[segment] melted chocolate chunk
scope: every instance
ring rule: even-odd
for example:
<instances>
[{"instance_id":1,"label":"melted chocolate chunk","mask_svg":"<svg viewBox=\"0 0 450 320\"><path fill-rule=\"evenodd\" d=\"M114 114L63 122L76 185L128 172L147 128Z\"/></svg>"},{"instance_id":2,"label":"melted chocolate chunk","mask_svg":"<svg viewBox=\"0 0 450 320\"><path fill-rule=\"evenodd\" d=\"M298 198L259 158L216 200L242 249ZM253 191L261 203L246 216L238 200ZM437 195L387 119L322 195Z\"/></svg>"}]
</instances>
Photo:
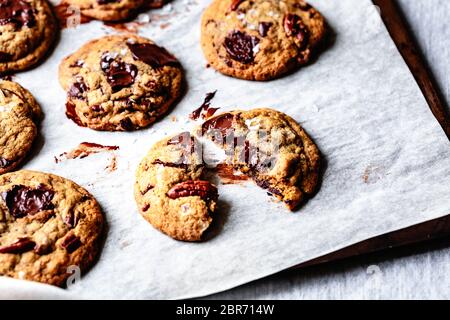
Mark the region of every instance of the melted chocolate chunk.
<instances>
[{"instance_id":1,"label":"melted chocolate chunk","mask_svg":"<svg viewBox=\"0 0 450 320\"><path fill-rule=\"evenodd\" d=\"M106 75L108 83L110 84L114 93L133 84L138 73L138 69L135 65L126 63L122 61L118 60L114 58L108 53L103 53L101 60L101 68Z\"/></svg>"},{"instance_id":2,"label":"melted chocolate chunk","mask_svg":"<svg viewBox=\"0 0 450 320\"><path fill-rule=\"evenodd\" d=\"M214 115L220 108L208 108L206 113L204 117L204 118L208 119Z\"/></svg>"},{"instance_id":3,"label":"melted chocolate chunk","mask_svg":"<svg viewBox=\"0 0 450 320\"><path fill-rule=\"evenodd\" d=\"M230 6L230 11L234 11L237 10L240 4L246 0L233 0Z\"/></svg>"},{"instance_id":4,"label":"melted chocolate chunk","mask_svg":"<svg viewBox=\"0 0 450 320\"><path fill-rule=\"evenodd\" d=\"M83 100L84 99L83 94L89 90L89 89L82 78L78 79L77 78L77 82L73 83L68 92L68 96L72 98Z\"/></svg>"},{"instance_id":5,"label":"melted chocolate chunk","mask_svg":"<svg viewBox=\"0 0 450 320\"><path fill-rule=\"evenodd\" d=\"M0 0L0 25L13 24L18 28L20 28L23 26L29 27L33 27L36 23L35 16L35 11L29 2L21 0Z\"/></svg>"},{"instance_id":6,"label":"melted chocolate chunk","mask_svg":"<svg viewBox=\"0 0 450 320\"><path fill-rule=\"evenodd\" d=\"M22 185L16 185L10 190L1 194L11 215L16 218L20 218L29 215L33 215L41 211L54 209L54 207L51 201L54 196L54 192L41 185L37 188L33 189Z\"/></svg>"},{"instance_id":7,"label":"melted chocolate chunk","mask_svg":"<svg viewBox=\"0 0 450 320\"><path fill-rule=\"evenodd\" d=\"M285 32L288 36L292 36L297 38L300 42L300 49L304 48L308 41L309 35L309 31L308 29L299 16L294 14L287 14L284 19L284 26Z\"/></svg>"},{"instance_id":8,"label":"melted chocolate chunk","mask_svg":"<svg viewBox=\"0 0 450 320\"><path fill-rule=\"evenodd\" d=\"M8 53L4 52L1 52L0 50L0 62L7 62L12 60L12 55Z\"/></svg>"},{"instance_id":9,"label":"melted chocolate chunk","mask_svg":"<svg viewBox=\"0 0 450 320\"><path fill-rule=\"evenodd\" d=\"M142 44L136 43L133 44L129 43L127 45L132 53L135 60L139 60L155 68L159 68L165 66L178 66L179 64L178 60L164 48L158 46L154 44L146 43Z\"/></svg>"},{"instance_id":10,"label":"melted chocolate chunk","mask_svg":"<svg viewBox=\"0 0 450 320\"><path fill-rule=\"evenodd\" d=\"M19 254L24 253L30 251L34 249L36 245L36 243L28 238L21 238L17 240L17 241L10 245L0 247L0 254L4 253L15 254Z\"/></svg>"},{"instance_id":11,"label":"melted chocolate chunk","mask_svg":"<svg viewBox=\"0 0 450 320\"><path fill-rule=\"evenodd\" d=\"M224 42L224 46L228 54L232 59L245 64L251 64L254 60L254 49L259 43L259 39L240 31L234 31L226 37Z\"/></svg>"},{"instance_id":12,"label":"melted chocolate chunk","mask_svg":"<svg viewBox=\"0 0 450 320\"><path fill-rule=\"evenodd\" d=\"M78 223L78 216L73 212L71 212L67 214L64 219L64 223L71 228L74 228Z\"/></svg>"},{"instance_id":13,"label":"melted chocolate chunk","mask_svg":"<svg viewBox=\"0 0 450 320\"><path fill-rule=\"evenodd\" d=\"M75 104L71 103L73 102L68 101L66 104L66 116L73 121L79 126L83 127L85 126L81 121L79 117L76 112L75 108Z\"/></svg>"},{"instance_id":14,"label":"melted chocolate chunk","mask_svg":"<svg viewBox=\"0 0 450 320\"><path fill-rule=\"evenodd\" d=\"M134 129L134 127L132 121L131 122L130 118L125 118L120 121L120 124L123 129L127 131L130 131Z\"/></svg>"},{"instance_id":15,"label":"melted chocolate chunk","mask_svg":"<svg viewBox=\"0 0 450 320\"><path fill-rule=\"evenodd\" d=\"M82 244L80 238L71 233L65 237L61 244L61 248L62 246L68 253L72 253L78 249L81 245Z\"/></svg>"},{"instance_id":16,"label":"melted chocolate chunk","mask_svg":"<svg viewBox=\"0 0 450 320\"><path fill-rule=\"evenodd\" d=\"M11 165L13 162L2 157L0 157L0 168L5 168Z\"/></svg>"},{"instance_id":17,"label":"melted chocolate chunk","mask_svg":"<svg viewBox=\"0 0 450 320\"><path fill-rule=\"evenodd\" d=\"M259 33L262 37L266 37L269 31L273 24L272 22L260 22L259 25L259 29L258 27Z\"/></svg>"},{"instance_id":18,"label":"melted chocolate chunk","mask_svg":"<svg viewBox=\"0 0 450 320\"><path fill-rule=\"evenodd\" d=\"M210 119L203 123L202 128L202 133L204 134L209 132L207 131L215 130L219 130L223 137L225 137L232 126L234 118L234 115L233 115L229 113L225 113L225 114L220 115L211 119Z\"/></svg>"},{"instance_id":19,"label":"melted chocolate chunk","mask_svg":"<svg viewBox=\"0 0 450 320\"><path fill-rule=\"evenodd\" d=\"M195 110L189 115L190 119L195 120L197 120L201 115L203 119L208 116L204 112L208 113L210 106L211 102L214 98L217 92L218 91L213 91L215 92L207 93L207 94L201 106ZM214 112L218 110L220 108L216 108ZM211 113L211 115L209 117L213 115Z\"/></svg>"},{"instance_id":20,"label":"melted chocolate chunk","mask_svg":"<svg viewBox=\"0 0 450 320\"><path fill-rule=\"evenodd\" d=\"M270 192L271 194L279 196L282 196L282 192L276 188L272 186L271 185L269 181L255 178L254 180L257 185L263 189L264 189Z\"/></svg>"}]
</instances>

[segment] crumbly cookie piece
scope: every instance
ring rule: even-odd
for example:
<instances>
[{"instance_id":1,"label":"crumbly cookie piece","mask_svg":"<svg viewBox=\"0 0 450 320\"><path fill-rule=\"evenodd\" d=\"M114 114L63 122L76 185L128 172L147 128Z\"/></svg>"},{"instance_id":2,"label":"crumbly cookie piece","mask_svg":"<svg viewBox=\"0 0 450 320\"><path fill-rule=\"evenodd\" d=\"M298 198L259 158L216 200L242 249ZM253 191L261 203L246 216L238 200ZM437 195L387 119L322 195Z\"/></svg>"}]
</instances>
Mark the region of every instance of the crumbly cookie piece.
<instances>
[{"instance_id":1,"label":"crumbly cookie piece","mask_svg":"<svg viewBox=\"0 0 450 320\"><path fill-rule=\"evenodd\" d=\"M104 220L100 207L94 198L85 190L71 181L54 175L30 171L18 171L0 176L0 275L21 279L35 281L59 286L63 286L66 280L70 275L68 268L74 266L79 268L83 273L92 264L98 254Z\"/></svg>"},{"instance_id":2,"label":"crumbly cookie piece","mask_svg":"<svg viewBox=\"0 0 450 320\"><path fill-rule=\"evenodd\" d=\"M202 27L201 44L206 58L211 66L222 73L233 77L250 80L268 80L276 78L309 62L315 49L325 36L326 32L326 24L324 19L318 11L302 0L214 0L204 13L202 19Z\"/></svg>"},{"instance_id":3,"label":"crumbly cookie piece","mask_svg":"<svg viewBox=\"0 0 450 320\"><path fill-rule=\"evenodd\" d=\"M150 40L132 35L113 35L89 42L72 55L64 59L60 66L59 77L61 85L67 92L67 116L80 126L85 126L95 130L114 131L128 131L147 127L161 117L180 96L182 92L183 72L180 64L176 58L165 49L160 47Z\"/></svg>"},{"instance_id":4,"label":"crumbly cookie piece","mask_svg":"<svg viewBox=\"0 0 450 320\"><path fill-rule=\"evenodd\" d=\"M0 174L14 170L23 160L29 152L37 133L37 121L42 117L41 109L31 94L17 83L8 81L0 81Z\"/></svg>"},{"instance_id":5,"label":"crumbly cookie piece","mask_svg":"<svg viewBox=\"0 0 450 320\"><path fill-rule=\"evenodd\" d=\"M283 113L270 109L255 109L248 111L234 111L221 114L204 122L199 130L200 134L211 140L224 149L227 156L227 162L243 173L248 175L261 187L285 203L290 210L295 210L306 197L314 193L319 180L320 156L318 148L307 134L295 120Z\"/></svg>"},{"instance_id":6,"label":"crumbly cookie piece","mask_svg":"<svg viewBox=\"0 0 450 320\"><path fill-rule=\"evenodd\" d=\"M195 137L186 132L168 139L163 140L155 144L139 166L136 173L135 196L140 212L146 220L156 228L175 239L185 241L200 241L204 232L208 229L212 221L212 214L216 208L218 196L217 188L209 182L202 180L202 175L204 166L202 158L201 146Z\"/></svg>"},{"instance_id":7,"label":"crumbly cookie piece","mask_svg":"<svg viewBox=\"0 0 450 320\"><path fill-rule=\"evenodd\" d=\"M47 0L0 0L0 74L23 70L28 68L34 65L41 60L50 48L54 40L57 29L56 21Z\"/></svg>"}]
</instances>

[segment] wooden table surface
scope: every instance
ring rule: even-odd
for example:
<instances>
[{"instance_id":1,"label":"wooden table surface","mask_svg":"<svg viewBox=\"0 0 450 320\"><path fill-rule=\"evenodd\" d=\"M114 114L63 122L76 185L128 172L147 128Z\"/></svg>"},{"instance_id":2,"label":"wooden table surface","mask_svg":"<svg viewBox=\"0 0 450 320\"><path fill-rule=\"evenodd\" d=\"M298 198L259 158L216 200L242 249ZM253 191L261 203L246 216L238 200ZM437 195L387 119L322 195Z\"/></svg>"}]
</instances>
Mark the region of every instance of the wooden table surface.
<instances>
[{"instance_id":1,"label":"wooden table surface","mask_svg":"<svg viewBox=\"0 0 450 320\"><path fill-rule=\"evenodd\" d=\"M450 238L429 243L373 254L344 261L301 270L295 270L277 275L251 283L229 291L208 297L212 299L441 299L450 299ZM444 96L445 102L450 106L450 22L448 18L450 14L450 0L397 0L433 73Z\"/></svg>"}]
</instances>

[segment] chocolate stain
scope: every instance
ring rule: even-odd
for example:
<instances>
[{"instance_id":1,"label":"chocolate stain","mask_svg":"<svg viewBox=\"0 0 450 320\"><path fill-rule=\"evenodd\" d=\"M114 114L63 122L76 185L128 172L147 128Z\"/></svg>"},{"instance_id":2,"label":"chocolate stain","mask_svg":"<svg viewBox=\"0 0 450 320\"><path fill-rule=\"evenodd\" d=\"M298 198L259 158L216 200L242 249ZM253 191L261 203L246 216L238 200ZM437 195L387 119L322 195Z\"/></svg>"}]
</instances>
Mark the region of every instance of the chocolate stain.
<instances>
[{"instance_id":1,"label":"chocolate stain","mask_svg":"<svg viewBox=\"0 0 450 320\"><path fill-rule=\"evenodd\" d=\"M78 159L83 159L93 154L104 152L109 152L113 155L109 164L105 169L106 171L111 172L117 170L117 157L114 153L114 151L121 149L117 146L106 146L95 143L87 142L83 142L69 152L65 152L58 156L54 156L55 163L59 163L65 160Z\"/></svg>"},{"instance_id":2,"label":"chocolate stain","mask_svg":"<svg viewBox=\"0 0 450 320\"><path fill-rule=\"evenodd\" d=\"M214 98L217 92L217 90L213 92L211 92L206 94L204 101L201 106L193 111L188 117L192 120L196 120L200 118L205 119L212 117L219 108L211 108L211 102Z\"/></svg>"}]
</instances>

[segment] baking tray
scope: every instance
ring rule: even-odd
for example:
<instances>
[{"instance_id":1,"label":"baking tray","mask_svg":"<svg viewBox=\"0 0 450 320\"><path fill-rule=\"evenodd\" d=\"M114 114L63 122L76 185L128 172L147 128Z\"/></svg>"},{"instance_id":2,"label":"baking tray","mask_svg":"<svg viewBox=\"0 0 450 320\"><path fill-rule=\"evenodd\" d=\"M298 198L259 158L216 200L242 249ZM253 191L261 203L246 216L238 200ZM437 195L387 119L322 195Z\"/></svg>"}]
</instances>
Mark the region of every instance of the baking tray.
<instances>
[{"instance_id":1,"label":"baking tray","mask_svg":"<svg viewBox=\"0 0 450 320\"><path fill-rule=\"evenodd\" d=\"M414 38L411 34L405 19L398 5L395 0L373 0L374 4L379 7L381 16L393 40L402 56L409 67L421 90L429 106L431 111L443 129L443 133L450 139L450 117L441 94L438 89L435 81L427 65L422 57ZM442 238L450 235L450 213L449 215L413 226L390 233L366 240L335 252L306 262L293 268L296 269L325 263L362 255L436 239Z\"/></svg>"}]
</instances>

